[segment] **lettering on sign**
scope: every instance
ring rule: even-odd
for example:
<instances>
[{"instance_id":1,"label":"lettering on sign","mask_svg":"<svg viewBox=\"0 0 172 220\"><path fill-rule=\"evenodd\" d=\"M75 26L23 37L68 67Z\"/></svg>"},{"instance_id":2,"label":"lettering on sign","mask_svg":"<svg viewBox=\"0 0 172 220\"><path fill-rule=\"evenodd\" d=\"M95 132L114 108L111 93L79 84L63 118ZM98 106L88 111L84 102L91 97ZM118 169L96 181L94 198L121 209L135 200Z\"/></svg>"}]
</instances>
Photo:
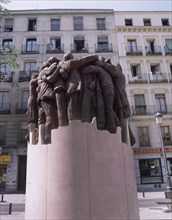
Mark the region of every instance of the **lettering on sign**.
<instances>
[{"instance_id":1,"label":"lettering on sign","mask_svg":"<svg viewBox=\"0 0 172 220\"><path fill-rule=\"evenodd\" d=\"M133 149L133 153L136 154L149 154L162 153L162 148L146 148L142 149L140 148L136 148L138 149ZM166 149L165 147L166 153L168 153L172 152L172 148L167 147Z\"/></svg>"}]
</instances>

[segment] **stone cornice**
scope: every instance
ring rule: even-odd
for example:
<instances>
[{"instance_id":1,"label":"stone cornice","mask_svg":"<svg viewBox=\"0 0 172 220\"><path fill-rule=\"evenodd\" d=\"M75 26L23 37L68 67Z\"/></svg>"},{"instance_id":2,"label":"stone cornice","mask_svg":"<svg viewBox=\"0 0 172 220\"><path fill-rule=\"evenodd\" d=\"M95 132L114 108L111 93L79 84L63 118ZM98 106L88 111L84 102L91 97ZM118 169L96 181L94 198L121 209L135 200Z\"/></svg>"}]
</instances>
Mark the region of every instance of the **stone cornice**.
<instances>
[{"instance_id":1,"label":"stone cornice","mask_svg":"<svg viewBox=\"0 0 172 220\"><path fill-rule=\"evenodd\" d=\"M172 30L172 26L142 26L144 27L138 26L117 26L116 29L117 32L170 32L171 34Z\"/></svg>"}]
</instances>

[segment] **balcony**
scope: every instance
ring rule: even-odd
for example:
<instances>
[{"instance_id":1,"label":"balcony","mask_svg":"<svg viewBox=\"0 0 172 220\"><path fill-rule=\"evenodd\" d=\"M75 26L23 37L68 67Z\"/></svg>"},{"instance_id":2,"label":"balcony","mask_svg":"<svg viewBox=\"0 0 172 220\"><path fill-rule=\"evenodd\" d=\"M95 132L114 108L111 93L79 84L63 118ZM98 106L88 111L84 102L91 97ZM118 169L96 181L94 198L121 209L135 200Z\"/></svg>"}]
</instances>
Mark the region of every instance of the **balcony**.
<instances>
[{"instance_id":1,"label":"balcony","mask_svg":"<svg viewBox=\"0 0 172 220\"><path fill-rule=\"evenodd\" d=\"M21 54L39 54L39 47L40 45L39 44L35 44L31 46L29 44L29 47L26 43L26 45L22 45L21 48Z\"/></svg>"},{"instance_id":2,"label":"balcony","mask_svg":"<svg viewBox=\"0 0 172 220\"><path fill-rule=\"evenodd\" d=\"M113 52L112 44L111 43L108 43L104 44L95 44L95 52Z\"/></svg>"},{"instance_id":3,"label":"balcony","mask_svg":"<svg viewBox=\"0 0 172 220\"><path fill-rule=\"evenodd\" d=\"M152 55L150 56L154 55L158 56L156 55L162 55L162 50L160 46L153 47L147 46L146 48L145 46L146 55Z\"/></svg>"},{"instance_id":4,"label":"balcony","mask_svg":"<svg viewBox=\"0 0 172 220\"><path fill-rule=\"evenodd\" d=\"M172 49L168 48L170 47L165 46L164 48L165 52L165 55L172 55Z\"/></svg>"},{"instance_id":5,"label":"balcony","mask_svg":"<svg viewBox=\"0 0 172 220\"><path fill-rule=\"evenodd\" d=\"M8 73L2 73L0 70L0 82L12 82L13 78L12 75L13 73L12 72Z\"/></svg>"},{"instance_id":6,"label":"balcony","mask_svg":"<svg viewBox=\"0 0 172 220\"><path fill-rule=\"evenodd\" d=\"M26 114L27 110L27 104L25 103L17 103L16 106L16 114Z\"/></svg>"},{"instance_id":7,"label":"balcony","mask_svg":"<svg viewBox=\"0 0 172 220\"><path fill-rule=\"evenodd\" d=\"M160 112L164 115L167 114L171 115L172 113L172 105L158 105L160 106L152 105L144 105L140 106L131 106L132 114L134 116L152 115L154 115L158 112Z\"/></svg>"},{"instance_id":8,"label":"balcony","mask_svg":"<svg viewBox=\"0 0 172 220\"><path fill-rule=\"evenodd\" d=\"M152 73L150 71L149 75L149 79L150 83L164 83L169 81L168 76L166 73L161 73L157 71L158 72Z\"/></svg>"},{"instance_id":9,"label":"balcony","mask_svg":"<svg viewBox=\"0 0 172 220\"><path fill-rule=\"evenodd\" d=\"M143 47L138 46L134 46L130 47L132 46L127 46L126 49L126 55L133 56L142 56L143 55L142 48Z\"/></svg>"},{"instance_id":10,"label":"balcony","mask_svg":"<svg viewBox=\"0 0 172 220\"><path fill-rule=\"evenodd\" d=\"M131 73L127 74L128 82L129 84L148 83L167 83L172 82L172 78L166 73L162 73L158 72L154 74L152 72L148 73L138 73L136 74L138 75L134 76L133 77Z\"/></svg>"},{"instance_id":11,"label":"balcony","mask_svg":"<svg viewBox=\"0 0 172 220\"><path fill-rule=\"evenodd\" d=\"M55 48L55 47L50 44L47 44L46 47L46 53L49 54L53 54L64 53L64 45L62 44L58 47Z\"/></svg>"},{"instance_id":12,"label":"balcony","mask_svg":"<svg viewBox=\"0 0 172 220\"><path fill-rule=\"evenodd\" d=\"M34 73L38 73L38 70L27 71L23 70L21 71L19 71L19 82L25 82L30 81L32 73L33 74Z\"/></svg>"},{"instance_id":13,"label":"balcony","mask_svg":"<svg viewBox=\"0 0 172 220\"><path fill-rule=\"evenodd\" d=\"M130 72L128 75L128 80L129 84L136 83L148 83L148 74L144 73L137 73L137 75L136 76L132 76L132 75Z\"/></svg>"},{"instance_id":14,"label":"balcony","mask_svg":"<svg viewBox=\"0 0 172 220\"><path fill-rule=\"evenodd\" d=\"M86 43L82 43L84 44L71 44L71 52L74 53L88 53L89 49L88 51L88 44Z\"/></svg>"}]
</instances>

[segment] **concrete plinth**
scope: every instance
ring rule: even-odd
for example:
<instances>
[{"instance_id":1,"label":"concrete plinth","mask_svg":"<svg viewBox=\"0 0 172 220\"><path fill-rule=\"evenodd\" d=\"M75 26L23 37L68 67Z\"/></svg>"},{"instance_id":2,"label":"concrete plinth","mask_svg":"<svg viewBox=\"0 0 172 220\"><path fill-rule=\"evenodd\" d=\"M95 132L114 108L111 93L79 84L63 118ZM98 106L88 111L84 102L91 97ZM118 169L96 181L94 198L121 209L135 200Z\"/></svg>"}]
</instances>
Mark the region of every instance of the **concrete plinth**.
<instances>
[{"instance_id":1,"label":"concrete plinth","mask_svg":"<svg viewBox=\"0 0 172 220\"><path fill-rule=\"evenodd\" d=\"M29 219L60 220L108 220L128 220L139 219L136 185L134 172L133 157L131 147L121 142L120 128L118 128L117 134L111 134L106 131L97 131L95 123L89 124L78 121L72 121L68 127L61 127L52 131L52 144L46 145L28 145L27 176L26 201L25 219Z\"/></svg>"}]
</instances>

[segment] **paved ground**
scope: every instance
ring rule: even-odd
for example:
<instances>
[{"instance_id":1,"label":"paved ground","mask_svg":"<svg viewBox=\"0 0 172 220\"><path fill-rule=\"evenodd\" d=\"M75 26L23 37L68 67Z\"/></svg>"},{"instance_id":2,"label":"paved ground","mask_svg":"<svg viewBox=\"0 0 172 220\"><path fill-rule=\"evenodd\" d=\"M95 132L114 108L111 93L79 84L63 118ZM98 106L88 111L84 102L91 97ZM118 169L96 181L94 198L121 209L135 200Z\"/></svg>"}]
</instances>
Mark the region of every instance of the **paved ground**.
<instances>
[{"instance_id":1,"label":"paved ground","mask_svg":"<svg viewBox=\"0 0 172 220\"><path fill-rule=\"evenodd\" d=\"M156 201L164 201L164 193L162 192L146 192L144 196L142 193L138 193L139 208L140 216L140 220L163 220L170 219L172 220L172 212L170 213L166 213L162 210L166 209L166 206L161 206L157 205ZM6 196L5 194L3 200L7 202L4 203L0 202L0 220L24 220L24 213L25 195L23 194L7 194ZM10 216L8 212L9 211L8 207L8 203L12 203L12 212ZM5 204L7 208L2 211L2 206ZM0 196L0 200L1 202L1 198Z\"/></svg>"}]
</instances>

